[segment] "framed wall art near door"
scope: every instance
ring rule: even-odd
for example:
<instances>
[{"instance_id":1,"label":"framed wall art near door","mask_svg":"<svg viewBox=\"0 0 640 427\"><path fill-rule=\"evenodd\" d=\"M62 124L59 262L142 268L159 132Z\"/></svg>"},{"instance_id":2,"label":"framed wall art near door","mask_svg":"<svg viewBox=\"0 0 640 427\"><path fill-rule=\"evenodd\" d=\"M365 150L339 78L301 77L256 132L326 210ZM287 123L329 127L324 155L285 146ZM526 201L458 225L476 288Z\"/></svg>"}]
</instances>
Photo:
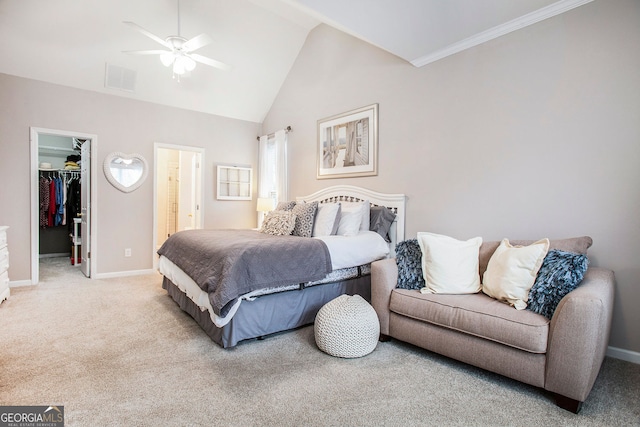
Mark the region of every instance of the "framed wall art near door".
<instances>
[{"instance_id":1,"label":"framed wall art near door","mask_svg":"<svg viewBox=\"0 0 640 427\"><path fill-rule=\"evenodd\" d=\"M318 121L317 172L317 179L370 176L377 175L378 127L378 103L326 118Z\"/></svg>"},{"instance_id":2,"label":"framed wall art near door","mask_svg":"<svg viewBox=\"0 0 640 427\"><path fill-rule=\"evenodd\" d=\"M231 166L217 165L217 182L218 186L217 197L218 200L252 200L252 168Z\"/></svg>"}]
</instances>

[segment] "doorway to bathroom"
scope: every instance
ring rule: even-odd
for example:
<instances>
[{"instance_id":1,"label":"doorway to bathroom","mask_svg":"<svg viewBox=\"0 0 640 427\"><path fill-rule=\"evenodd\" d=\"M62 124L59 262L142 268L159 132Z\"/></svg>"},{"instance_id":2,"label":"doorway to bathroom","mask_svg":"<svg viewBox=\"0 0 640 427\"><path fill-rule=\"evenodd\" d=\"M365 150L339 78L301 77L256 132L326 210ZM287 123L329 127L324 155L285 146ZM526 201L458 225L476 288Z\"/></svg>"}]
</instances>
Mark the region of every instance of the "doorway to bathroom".
<instances>
[{"instance_id":1,"label":"doorway to bathroom","mask_svg":"<svg viewBox=\"0 0 640 427\"><path fill-rule=\"evenodd\" d=\"M203 228L203 211L202 207L203 193L203 170L202 165L204 154L204 148L156 143L154 149L154 163L155 167L154 180L154 253L166 240L170 236L178 231ZM154 259L154 268L157 268L157 255Z\"/></svg>"}]
</instances>

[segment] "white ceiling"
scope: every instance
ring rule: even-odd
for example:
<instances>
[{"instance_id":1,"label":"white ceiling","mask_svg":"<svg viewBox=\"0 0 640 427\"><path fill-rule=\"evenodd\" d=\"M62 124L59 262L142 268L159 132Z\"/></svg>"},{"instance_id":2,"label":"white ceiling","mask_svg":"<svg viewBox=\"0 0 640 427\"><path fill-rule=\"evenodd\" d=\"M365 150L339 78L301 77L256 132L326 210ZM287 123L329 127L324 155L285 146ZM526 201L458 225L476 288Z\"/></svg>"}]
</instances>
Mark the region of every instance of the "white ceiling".
<instances>
[{"instance_id":1,"label":"white ceiling","mask_svg":"<svg viewBox=\"0 0 640 427\"><path fill-rule=\"evenodd\" d=\"M121 53L126 50L163 49L160 45L121 22L132 21L161 38L176 34L178 25L177 0L0 0L0 72L48 82L255 122L262 122L296 58L310 30L322 22L360 38L419 66L581 5L591 0L284 0L180 0L181 35L188 39L206 32L214 41L196 52L231 65L233 69L224 71L199 64L193 72L179 82L173 80L171 70L162 66L157 56L135 56ZM106 63L136 71L135 92L106 88L104 84Z\"/></svg>"}]
</instances>

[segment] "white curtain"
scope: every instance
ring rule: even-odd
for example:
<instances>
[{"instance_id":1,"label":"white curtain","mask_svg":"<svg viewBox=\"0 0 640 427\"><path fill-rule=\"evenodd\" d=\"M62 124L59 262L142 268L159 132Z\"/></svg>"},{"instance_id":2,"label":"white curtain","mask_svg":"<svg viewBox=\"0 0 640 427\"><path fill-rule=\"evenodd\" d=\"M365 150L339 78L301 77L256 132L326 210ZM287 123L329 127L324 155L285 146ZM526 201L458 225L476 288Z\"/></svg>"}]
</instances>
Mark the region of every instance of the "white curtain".
<instances>
[{"instance_id":1,"label":"white curtain","mask_svg":"<svg viewBox=\"0 0 640 427\"><path fill-rule=\"evenodd\" d=\"M259 159L259 172L258 193L259 197L274 197L276 202L288 200L288 175L287 152L287 134L285 130L276 131L272 137L264 136L260 136Z\"/></svg>"}]
</instances>

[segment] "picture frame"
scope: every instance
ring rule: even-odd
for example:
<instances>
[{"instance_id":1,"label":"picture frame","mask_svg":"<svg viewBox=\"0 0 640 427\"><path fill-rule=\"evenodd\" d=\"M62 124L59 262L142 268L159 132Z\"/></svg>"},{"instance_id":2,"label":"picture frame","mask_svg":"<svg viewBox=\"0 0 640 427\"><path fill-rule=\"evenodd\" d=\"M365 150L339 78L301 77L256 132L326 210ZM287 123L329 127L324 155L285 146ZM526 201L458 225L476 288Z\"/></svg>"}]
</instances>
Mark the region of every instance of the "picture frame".
<instances>
[{"instance_id":1,"label":"picture frame","mask_svg":"<svg viewBox=\"0 0 640 427\"><path fill-rule=\"evenodd\" d=\"M252 168L232 166L217 165L217 200L252 200Z\"/></svg>"},{"instance_id":2,"label":"picture frame","mask_svg":"<svg viewBox=\"0 0 640 427\"><path fill-rule=\"evenodd\" d=\"M317 179L355 177L372 176L377 175L378 127L378 103L318 120L317 125L318 138L317 143Z\"/></svg>"}]
</instances>

